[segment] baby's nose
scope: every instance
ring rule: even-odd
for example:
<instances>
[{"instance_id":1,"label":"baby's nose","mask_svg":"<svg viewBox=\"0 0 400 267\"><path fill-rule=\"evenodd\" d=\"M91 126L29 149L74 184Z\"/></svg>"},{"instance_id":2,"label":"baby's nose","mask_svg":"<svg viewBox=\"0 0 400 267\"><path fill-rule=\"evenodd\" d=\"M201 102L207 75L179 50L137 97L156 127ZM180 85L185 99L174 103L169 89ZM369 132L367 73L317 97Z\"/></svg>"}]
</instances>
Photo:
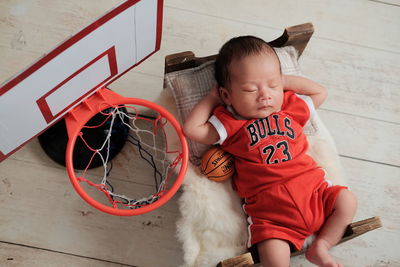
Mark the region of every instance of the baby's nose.
<instances>
[{"instance_id":1,"label":"baby's nose","mask_svg":"<svg viewBox=\"0 0 400 267\"><path fill-rule=\"evenodd\" d=\"M266 89L268 88L264 88L260 90L260 99L263 100L270 100L272 98L270 90Z\"/></svg>"}]
</instances>

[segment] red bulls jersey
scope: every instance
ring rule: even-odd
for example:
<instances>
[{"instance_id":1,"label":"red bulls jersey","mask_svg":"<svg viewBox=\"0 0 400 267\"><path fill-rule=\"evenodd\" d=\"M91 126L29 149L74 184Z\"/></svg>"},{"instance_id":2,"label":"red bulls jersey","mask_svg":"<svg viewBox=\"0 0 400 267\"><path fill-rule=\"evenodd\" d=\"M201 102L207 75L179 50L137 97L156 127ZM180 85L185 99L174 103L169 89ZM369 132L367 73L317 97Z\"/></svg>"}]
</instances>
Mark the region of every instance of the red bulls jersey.
<instances>
[{"instance_id":1,"label":"red bulls jersey","mask_svg":"<svg viewBox=\"0 0 400 267\"><path fill-rule=\"evenodd\" d=\"M282 107L280 111L276 112L265 118L247 120L235 115L233 111L222 106L218 106L214 111L214 115L209 120L219 132L220 138L219 142L223 149L235 156L235 161L236 175L234 179L234 184L241 198L246 198L264 190L275 184L284 182L288 180L313 171L319 168L311 157L306 154L308 146L306 138L302 129L314 111L314 107L310 97L302 95L298 95L291 91L284 92L284 99Z\"/></svg>"}]
</instances>

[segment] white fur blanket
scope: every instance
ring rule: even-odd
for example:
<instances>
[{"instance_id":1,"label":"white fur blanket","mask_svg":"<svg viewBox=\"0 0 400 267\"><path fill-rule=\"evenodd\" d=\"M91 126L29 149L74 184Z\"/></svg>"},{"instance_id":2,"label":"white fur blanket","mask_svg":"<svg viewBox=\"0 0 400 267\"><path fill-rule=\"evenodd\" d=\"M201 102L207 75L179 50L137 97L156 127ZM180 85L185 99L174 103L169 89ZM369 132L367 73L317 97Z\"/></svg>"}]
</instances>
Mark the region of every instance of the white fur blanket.
<instances>
[{"instance_id":1,"label":"white fur blanket","mask_svg":"<svg viewBox=\"0 0 400 267\"><path fill-rule=\"evenodd\" d=\"M179 200L179 207L181 215L177 222L177 237L182 243L184 255L184 266L215 266L222 260L236 256L246 251L245 243L247 239L247 222L241 206L241 201L233 190L229 180L223 183L218 183L210 181L201 174L196 166L190 164L183 184L183 192ZM325 168L331 181L336 184L346 184L333 139L317 114L311 121L313 128L312 135L308 135L309 147L309 152L320 165ZM178 119L178 115L173 97L170 90L165 89L161 94L157 102L171 112ZM168 143L178 145L178 140L168 139Z\"/></svg>"}]
</instances>

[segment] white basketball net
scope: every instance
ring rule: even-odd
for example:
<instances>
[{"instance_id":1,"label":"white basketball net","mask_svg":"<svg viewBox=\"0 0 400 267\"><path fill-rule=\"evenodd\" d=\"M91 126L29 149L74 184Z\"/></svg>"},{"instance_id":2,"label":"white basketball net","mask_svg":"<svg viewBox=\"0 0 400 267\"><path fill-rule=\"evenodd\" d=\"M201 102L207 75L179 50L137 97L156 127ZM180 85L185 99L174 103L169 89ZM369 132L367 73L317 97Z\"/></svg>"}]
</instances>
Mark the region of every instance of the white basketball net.
<instances>
[{"instance_id":1,"label":"white basketball net","mask_svg":"<svg viewBox=\"0 0 400 267\"><path fill-rule=\"evenodd\" d=\"M92 187L102 192L106 197L109 203L115 208L124 208L135 209L153 203L163 196L168 189L168 182L175 176L174 171L177 165L181 162L182 156L181 151L169 151L166 139L166 133L164 128L168 121L157 113L156 118L139 115L138 108L132 105L122 105L108 109L106 112L100 113L106 117L99 125L91 126L84 126L84 128L89 129L104 127L107 135L100 147L91 147L85 139L85 134L80 133L80 137L87 147L93 154L87 166L81 175L77 176L79 181L85 182ZM135 159L130 161L136 163L140 160L140 165L149 171L146 175L151 177L151 172L154 177L146 180L152 180L153 188L151 194L144 196L131 196L138 193L126 192L122 193L117 190L114 185L115 181L109 177L113 168L113 163L110 159L110 149L112 145L111 137L116 127L123 128L128 132L127 137L127 141L123 149L130 143L130 152ZM100 157L103 164L103 170L101 174L98 170L93 172L89 168L94 157ZM114 160L119 162L118 155ZM121 187L126 190L125 186Z\"/></svg>"}]
</instances>

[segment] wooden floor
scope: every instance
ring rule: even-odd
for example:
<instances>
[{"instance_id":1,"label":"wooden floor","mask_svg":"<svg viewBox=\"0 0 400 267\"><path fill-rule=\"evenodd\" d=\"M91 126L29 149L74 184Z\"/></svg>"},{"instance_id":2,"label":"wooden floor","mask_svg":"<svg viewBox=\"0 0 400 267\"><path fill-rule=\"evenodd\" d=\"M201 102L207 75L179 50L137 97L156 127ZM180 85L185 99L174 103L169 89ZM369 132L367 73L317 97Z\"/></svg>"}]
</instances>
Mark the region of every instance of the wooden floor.
<instances>
[{"instance_id":1,"label":"wooden floor","mask_svg":"<svg viewBox=\"0 0 400 267\"><path fill-rule=\"evenodd\" d=\"M333 255L347 266L400 266L400 123L400 2L395 0L371 0L301 1L263 0L243 1L221 0L188 1L182 0L166 0L164 4L163 37L161 51L114 83L111 88L124 95L155 100L163 87L163 60L165 55L190 49L200 56L215 54L223 42L235 35L252 34L271 40L279 36L284 27L312 21L316 31L300 62L304 73L329 88L329 98L320 110L320 115L333 135L351 188L358 195L359 205L356 220L379 215L385 227L333 248ZM0 164L0 266L179 266L183 262L181 246L175 237L176 220L179 215L176 203L179 193L167 205L147 215L125 218L115 217L98 212L82 201L71 187L65 169L56 164L46 156L35 139ZM4 81L36 60L40 56L120 2L119 0L1 0L0 5L0 81ZM292 266L310 266L302 255L292 259Z\"/></svg>"}]
</instances>

